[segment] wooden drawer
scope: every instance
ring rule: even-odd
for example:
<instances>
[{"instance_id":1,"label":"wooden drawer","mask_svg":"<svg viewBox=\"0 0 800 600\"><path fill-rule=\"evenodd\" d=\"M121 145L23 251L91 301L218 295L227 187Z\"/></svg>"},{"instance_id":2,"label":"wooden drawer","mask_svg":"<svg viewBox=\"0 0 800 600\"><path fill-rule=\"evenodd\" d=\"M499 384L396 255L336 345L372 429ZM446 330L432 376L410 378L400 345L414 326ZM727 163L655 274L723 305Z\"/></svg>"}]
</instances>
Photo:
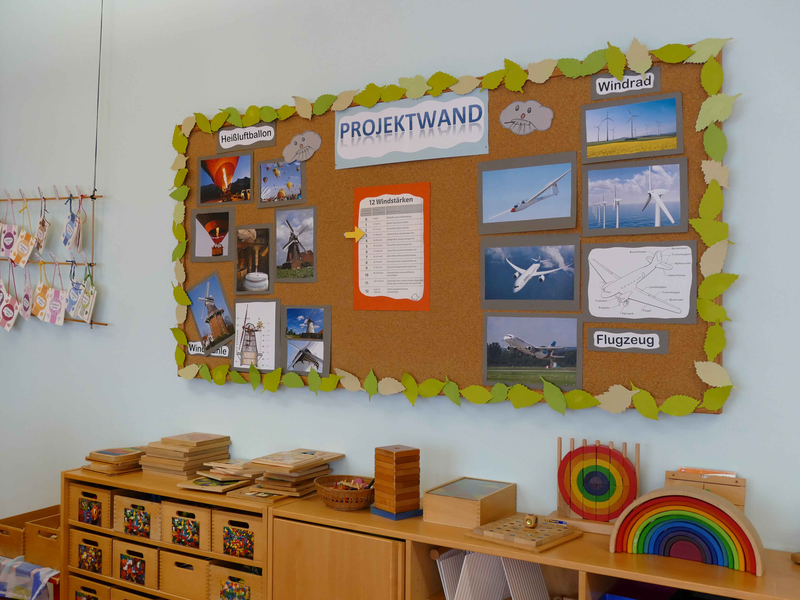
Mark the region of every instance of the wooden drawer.
<instances>
[{"instance_id":1,"label":"wooden drawer","mask_svg":"<svg viewBox=\"0 0 800 600\"><path fill-rule=\"evenodd\" d=\"M263 562L266 548L266 527L262 517L248 514L230 512L218 510L213 510L212 515L213 532L212 537L212 551L216 553Z\"/></svg>"},{"instance_id":2,"label":"wooden drawer","mask_svg":"<svg viewBox=\"0 0 800 600\"><path fill-rule=\"evenodd\" d=\"M161 503L144 500L134 495L124 495L120 493L114 497L114 531L157 541L161 541Z\"/></svg>"},{"instance_id":3,"label":"wooden drawer","mask_svg":"<svg viewBox=\"0 0 800 600\"><path fill-rule=\"evenodd\" d=\"M68 600L111 600L111 587L77 576L69 575Z\"/></svg>"},{"instance_id":4,"label":"wooden drawer","mask_svg":"<svg viewBox=\"0 0 800 600\"><path fill-rule=\"evenodd\" d=\"M404 594L405 542L282 519L274 519L274 527L272 585L273 598L277 600L403 600Z\"/></svg>"},{"instance_id":5,"label":"wooden drawer","mask_svg":"<svg viewBox=\"0 0 800 600\"><path fill-rule=\"evenodd\" d=\"M70 520L76 521L109 529L113 528L113 498L116 492L112 490L70 482L68 495L69 501L68 515Z\"/></svg>"},{"instance_id":6,"label":"wooden drawer","mask_svg":"<svg viewBox=\"0 0 800 600\"><path fill-rule=\"evenodd\" d=\"M55 515L32 521L25 524L25 560L32 564L57 570L62 570L61 559L61 546L60 515Z\"/></svg>"},{"instance_id":7,"label":"wooden drawer","mask_svg":"<svg viewBox=\"0 0 800 600\"><path fill-rule=\"evenodd\" d=\"M167 502L161 502L161 540L165 542L211 552L212 512L210 508Z\"/></svg>"},{"instance_id":8,"label":"wooden drawer","mask_svg":"<svg viewBox=\"0 0 800 600\"><path fill-rule=\"evenodd\" d=\"M160 555L160 589L166 593L177 595L192 600L206 600L208 596L208 583L209 561L204 559L161 550Z\"/></svg>"},{"instance_id":9,"label":"wooden drawer","mask_svg":"<svg viewBox=\"0 0 800 600\"><path fill-rule=\"evenodd\" d=\"M152 600L150 597L141 595L129 590L120 588L112 588L110 600ZM75 600L70 598L69 600Z\"/></svg>"},{"instance_id":10,"label":"wooden drawer","mask_svg":"<svg viewBox=\"0 0 800 600\"><path fill-rule=\"evenodd\" d=\"M157 549L132 543L126 540L113 539L113 578L152 589L158 589L159 581L159 553Z\"/></svg>"},{"instance_id":11,"label":"wooden drawer","mask_svg":"<svg viewBox=\"0 0 800 600\"><path fill-rule=\"evenodd\" d=\"M25 554L24 529L27 522L59 514L60 510L60 506L54 506L10 517L0 520L0 555L9 558L16 558Z\"/></svg>"},{"instance_id":12,"label":"wooden drawer","mask_svg":"<svg viewBox=\"0 0 800 600\"><path fill-rule=\"evenodd\" d=\"M238 569L233 568L213 560L209 568L209 591L208 600L222 600L246 598L250 600L262 600L263 592L262 576L254 574Z\"/></svg>"},{"instance_id":13,"label":"wooden drawer","mask_svg":"<svg viewBox=\"0 0 800 600\"><path fill-rule=\"evenodd\" d=\"M112 538L75 529L71 529L70 536L69 566L81 569L91 573L95 573L110 577L112 576Z\"/></svg>"}]
</instances>

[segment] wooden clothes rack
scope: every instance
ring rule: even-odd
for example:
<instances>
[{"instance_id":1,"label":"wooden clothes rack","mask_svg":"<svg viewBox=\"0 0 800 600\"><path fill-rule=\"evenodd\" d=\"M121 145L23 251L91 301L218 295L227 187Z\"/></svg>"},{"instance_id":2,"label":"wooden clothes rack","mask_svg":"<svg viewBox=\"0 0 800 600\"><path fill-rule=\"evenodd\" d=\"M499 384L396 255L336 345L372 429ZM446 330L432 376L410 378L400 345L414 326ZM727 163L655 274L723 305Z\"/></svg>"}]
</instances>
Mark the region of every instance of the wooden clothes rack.
<instances>
[{"instance_id":1,"label":"wooden clothes rack","mask_svg":"<svg viewBox=\"0 0 800 600\"><path fill-rule=\"evenodd\" d=\"M87 199L91 200L91 254L90 261L85 264L93 269L97 264L95 260L95 200L103 198L103 195L88 195L80 194L79 198ZM41 197L29 199L25 198L19 199L11 198L12 206L13 211L13 202L30 202L38 200L41 204L42 199L45 201L64 201L69 200L69 196L63 197L59 196L50 197ZM63 265L71 264L73 261L55 262L42 260L36 261L30 260L27 264L48 265L53 265L58 264L59 268ZM88 324L92 330L95 325L106 327L109 323L99 322L92 320ZM87 324L82 320L65 317L64 321L69 322L80 323ZM8 198L0 198L0 202L8 202ZM6 262L10 259L4 258L0 258L0 262Z\"/></svg>"}]
</instances>

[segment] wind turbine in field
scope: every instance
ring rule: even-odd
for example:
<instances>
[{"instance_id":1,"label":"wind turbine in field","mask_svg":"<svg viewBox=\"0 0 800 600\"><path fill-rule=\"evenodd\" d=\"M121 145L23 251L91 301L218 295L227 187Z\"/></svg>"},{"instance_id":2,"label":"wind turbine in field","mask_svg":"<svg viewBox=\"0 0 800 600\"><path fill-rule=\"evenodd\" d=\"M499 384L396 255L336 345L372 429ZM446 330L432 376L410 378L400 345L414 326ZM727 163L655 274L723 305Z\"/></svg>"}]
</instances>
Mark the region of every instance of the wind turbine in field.
<instances>
[{"instance_id":1,"label":"wind turbine in field","mask_svg":"<svg viewBox=\"0 0 800 600\"><path fill-rule=\"evenodd\" d=\"M615 212L616 214L616 227L618 230L619 226L619 206L621 202L621 199L617 197L616 189L616 185L615 187L615 191L613 203Z\"/></svg>"},{"instance_id":2,"label":"wind turbine in field","mask_svg":"<svg viewBox=\"0 0 800 600\"><path fill-rule=\"evenodd\" d=\"M612 134L614 137L614 139L616 139L615 132L616 127L612 127L610 128L611 132L611 136Z\"/></svg>"},{"instance_id":3,"label":"wind turbine in field","mask_svg":"<svg viewBox=\"0 0 800 600\"><path fill-rule=\"evenodd\" d=\"M600 125L596 125L593 127L597 129L597 142L599 142L599 137Z\"/></svg>"},{"instance_id":4,"label":"wind turbine in field","mask_svg":"<svg viewBox=\"0 0 800 600\"><path fill-rule=\"evenodd\" d=\"M630 109L627 109L630 115L628 121L625 122L631 122L631 138L635 137L634 134L634 119L639 117L639 116L632 113L631 113Z\"/></svg>"},{"instance_id":5,"label":"wind turbine in field","mask_svg":"<svg viewBox=\"0 0 800 600\"><path fill-rule=\"evenodd\" d=\"M657 120L656 121L658 133L658 135L661 135L661 122Z\"/></svg>"},{"instance_id":6,"label":"wind turbine in field","mask_svg":"<svg viewBox=\"0 0 800 600\"><path fill-rule=\"evenodd\" d=\"M652 168L648 166L649 180L649 186L648 197L642 210L643 212L652 200L656 204L655 215L655 227L661 227L661 212L664 212L672 224L676 224L672 216L666 206L662 201L661 196L669 191L665 189L652 190Z\"/></svg>"},{"instance_id":7,"label":"wind turbine in field","mask_svg":"<svg viewBox=\"0 0 800 600\"><path fill-rule=\"evenodd\" d=\"M609 111L607 111L607 117L600 121L601 126L603 122L606 122L607 134L606 138L608 142L609 140L609 122L613 122L613 119L610 119L609 115ZM598 132L598 142L599 140L599 130Z\"/></svg>"}]
</instances>

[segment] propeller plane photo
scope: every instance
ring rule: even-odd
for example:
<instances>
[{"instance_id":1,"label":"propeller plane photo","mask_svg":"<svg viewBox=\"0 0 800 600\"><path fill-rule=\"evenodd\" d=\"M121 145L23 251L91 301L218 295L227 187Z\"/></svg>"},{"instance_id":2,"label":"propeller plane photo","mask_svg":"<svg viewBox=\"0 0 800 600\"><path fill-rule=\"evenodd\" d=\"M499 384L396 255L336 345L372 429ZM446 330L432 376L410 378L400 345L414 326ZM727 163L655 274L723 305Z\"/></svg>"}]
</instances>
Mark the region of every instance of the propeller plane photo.
<instances>
[{"instance_id":1,"label":"propeller plane photo","mask_svg":"<svg viewBox=\"0 0 800 600\"><path fill-rule=\"evenodd\" d=\"M667 270L672 270L672 265L663 261L663 254L659 251L649 257L647 265L636 269L621 277L616 274L595 259L589 257L589 263L603 282L601 289L601 298L615 298L620 306L627 307L630 301L661 309L673 313L681 313L679 308L661 300L639 288L638 284L652 274L656 269Z\"/></svg>"}]
</instances>

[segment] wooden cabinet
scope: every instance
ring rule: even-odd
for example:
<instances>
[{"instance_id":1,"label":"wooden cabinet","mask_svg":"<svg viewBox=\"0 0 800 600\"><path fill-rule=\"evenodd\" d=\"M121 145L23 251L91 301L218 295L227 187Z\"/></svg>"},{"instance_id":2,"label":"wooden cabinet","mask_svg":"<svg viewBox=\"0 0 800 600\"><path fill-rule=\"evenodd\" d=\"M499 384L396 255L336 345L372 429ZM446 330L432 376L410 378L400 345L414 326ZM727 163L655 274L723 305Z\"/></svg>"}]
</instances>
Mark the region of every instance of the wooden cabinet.
<instances>
[{"instance_id":1,"label":"wooden cabinet","mask_svg":"<svg viewBox=\"0 0 800 600\"><path fill-rule=\"evenodd\" d=\"M272 583L274 600L402 600L404 596L404 576L405 542L374 536L282 519L274 519L274 529Z\"/></svg>"}]
</instances>

